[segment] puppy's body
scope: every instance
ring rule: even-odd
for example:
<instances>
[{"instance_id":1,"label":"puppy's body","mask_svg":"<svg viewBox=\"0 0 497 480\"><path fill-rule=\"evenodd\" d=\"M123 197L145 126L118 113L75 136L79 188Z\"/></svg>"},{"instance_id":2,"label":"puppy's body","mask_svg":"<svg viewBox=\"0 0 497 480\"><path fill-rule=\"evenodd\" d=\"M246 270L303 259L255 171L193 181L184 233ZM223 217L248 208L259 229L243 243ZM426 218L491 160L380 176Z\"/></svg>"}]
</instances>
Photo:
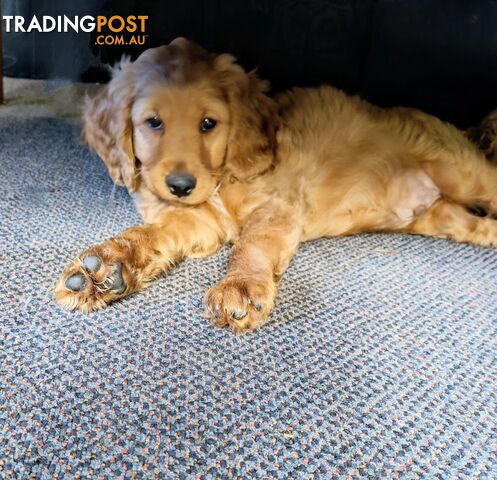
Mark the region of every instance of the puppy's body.
<instances>
[{"instance_id":1,"label":"puppy's body","mask_svg":"<svg viewBox=\"0 0 497 480\"><path fill-rule=\"evenodd\" d=\"M256 327L266 320L275 298L277 284L301 241L322 237L370 231L398 231L440 236L489 246L497 242L497 221L470 215L463 205L480 203L497 213L497 170L459 130L421 112L404 108L381 109L330 87L292 90L272 100L263 94L265 86L251 74L245 74L228 56L213 56L181 39L162 50L156 49L128 68L130 73L138 64L152 72L156 65L167 65L167 71L146 82L136 76L130 81L122 72L90 106L86 115L86 138L107 164L111 176L128 187L146 224L126 230L123 235L90 249L68 267L56 287L56 296L63 306L91 311L140 288L185 256L198 257L213 254L224 242L234 242L228 275L207 293L207 304L217 324L228 325L237 330ZM178 196L177 186L168 183L177 172L197 180L193 189ZM215 117L215 129L197 131ZM95 269L88 257L99 259ZM131 93L122 93L132 85Z\"/></svg>"}]
</instances>

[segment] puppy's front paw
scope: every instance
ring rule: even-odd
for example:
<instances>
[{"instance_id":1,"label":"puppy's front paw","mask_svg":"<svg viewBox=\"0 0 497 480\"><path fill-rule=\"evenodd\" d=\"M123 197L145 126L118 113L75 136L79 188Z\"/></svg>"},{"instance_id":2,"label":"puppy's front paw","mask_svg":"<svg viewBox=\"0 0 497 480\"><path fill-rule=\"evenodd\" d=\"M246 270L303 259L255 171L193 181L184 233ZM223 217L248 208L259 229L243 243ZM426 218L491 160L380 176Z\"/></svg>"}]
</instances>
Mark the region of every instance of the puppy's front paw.
<instances>
[{"instance_id":1,"label":"puppy's front paw","mask_svg":"<svg viewBox=\"0 0 497 480\"><path fill-rule=\"evenodd\" d=\"M259 327L265 323L273 304L276 290L274 282L270 280L251 279L246 277L228 276L208 291L206 297L206 304L216 326L224 327L228 326L238 332Z\"/></svg>"},{"instance_id":2,"label":"puppy's front paw","mask_svg":"<svg viewBox=\"0 0 497 480\"><path fill-rule=\"evenodd\" d=\"M67 266L55 287L55 296L60 305L64 308L71 310L77 309L85 312L89 312L102 308L111 302L131 292L131 276L126 265L126 251L115 242L111 241L93 247L74 260Z\"/></svg>"}]
</instances>

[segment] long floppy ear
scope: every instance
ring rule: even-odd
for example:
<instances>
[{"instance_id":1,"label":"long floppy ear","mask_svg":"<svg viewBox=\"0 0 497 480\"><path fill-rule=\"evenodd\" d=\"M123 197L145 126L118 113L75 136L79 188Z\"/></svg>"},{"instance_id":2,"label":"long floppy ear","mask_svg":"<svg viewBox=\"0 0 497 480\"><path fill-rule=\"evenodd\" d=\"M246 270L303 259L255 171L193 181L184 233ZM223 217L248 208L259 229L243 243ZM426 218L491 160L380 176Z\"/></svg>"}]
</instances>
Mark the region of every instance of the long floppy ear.
<instances>
[{"instance_id":1,"label":"long floppy ear","mask_svg":"<svg viewBox=\"0 0 497 480\"><path fill-rule=\"evenodd\" d=\"M235 58L228 54L223 54L216 57L214 61L219 83L222 87L230 106L231 122L226 161L226 168L229 174L240 180L249 179L267 170L273 165L275 158L277 122L277 110L275 102L265 94L269 87L268 83L257 78L254 72L246 73L243 68L235 63Z\"/></svg>"},{"instance_id":2,"label":"long floppy ear","mask_svg":"<svg viewBox=\"0 0 497 480\"><path fill-rule=\"evenodd\" d=\"M101 92L87 102L83 115L83 132L84 138L91 148L99 155L106 165L109 173L114 182L119 185L126 186L130 192L134 192L138 188L139 180L133 148L132 136L131 111L133 92L133 81L134 74L132 64L127 60L123 60L118 67L113 69L113 77L109 84L103 88Z\"/></svg>"}]
</instances>

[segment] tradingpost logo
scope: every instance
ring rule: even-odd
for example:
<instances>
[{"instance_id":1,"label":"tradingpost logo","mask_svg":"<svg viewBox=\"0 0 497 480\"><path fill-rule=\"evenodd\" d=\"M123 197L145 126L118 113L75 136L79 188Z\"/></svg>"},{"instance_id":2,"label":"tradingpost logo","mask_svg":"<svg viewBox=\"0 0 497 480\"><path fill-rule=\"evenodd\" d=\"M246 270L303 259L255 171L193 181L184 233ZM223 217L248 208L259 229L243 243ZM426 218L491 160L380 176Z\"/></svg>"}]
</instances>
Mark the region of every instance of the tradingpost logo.
<instances>
[{"instance_id":1,"label":"tradingpost logo","mask_svg":"<svg viewBox=\"0 0 497 480\"><path fill-rule=\"evenodd\" d=\"M29 19L22 16L4 15L2 19L4 23L6 33L15 32L29 33L34 32L44 33L55 32L63 33L72 32L96 33L95 45L144 45L148 36L146 30L148 16L142 15L131 15L126 17L115 15L110 17L104 16L79 16L69 17L65 15L36 17L36 15Z\"/></svg>"}]
</instances>

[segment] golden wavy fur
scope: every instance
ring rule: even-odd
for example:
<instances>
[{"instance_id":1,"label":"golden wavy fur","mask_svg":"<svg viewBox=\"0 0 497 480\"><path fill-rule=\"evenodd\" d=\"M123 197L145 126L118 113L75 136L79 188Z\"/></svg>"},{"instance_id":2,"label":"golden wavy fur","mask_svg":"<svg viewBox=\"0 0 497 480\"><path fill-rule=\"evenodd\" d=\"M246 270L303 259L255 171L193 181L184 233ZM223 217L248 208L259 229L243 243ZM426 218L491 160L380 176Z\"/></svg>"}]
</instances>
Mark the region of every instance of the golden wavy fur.
<instances>
[{"instance_id":1,"label":"golden wavy fur","mask_svg":"<svg viewBox=\"0 0 497 480\"><path fill-rule=\"evenodd\" d=\"M66 267L55 289L56 298L64 307L92 311L142 288L183 258L212 255L224 242L234 243L227 276L207 292L206 303L215 323L239 331L264 324L275 301L278 281L301 242L321 237L367 232L403 232L450 238L457 241L490 246L497 242L497 221L470 214L464 205L477 204L497 213L497 168L456 128L420 111L404 108L382 109L328 86L312 89L294 89L273 99L266 95L267 85L252 72L246 73L229 54L213 55L181 37L169 45L148 50L133 63L125 60L114 72L112 81L88 104L84 116L84 132L87 142L103 159L115 183L128 187L146 224L130 228L117 237L89 249ZM197 181L193 187L167 185L175 174Z\"/></svg>"}]
</instances>

